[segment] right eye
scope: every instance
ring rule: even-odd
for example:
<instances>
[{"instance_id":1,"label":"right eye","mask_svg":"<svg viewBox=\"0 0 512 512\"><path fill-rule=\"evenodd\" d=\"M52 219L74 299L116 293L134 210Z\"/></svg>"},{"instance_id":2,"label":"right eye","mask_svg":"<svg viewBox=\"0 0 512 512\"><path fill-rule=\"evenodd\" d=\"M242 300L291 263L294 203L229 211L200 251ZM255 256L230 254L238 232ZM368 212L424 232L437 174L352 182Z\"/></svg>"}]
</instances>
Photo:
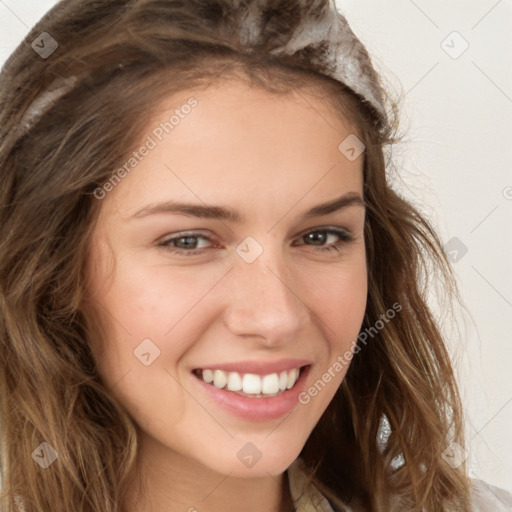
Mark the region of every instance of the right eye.
<instances>
[{"instance_id":1,"label":"right eye","mask_svg":"<svg viewBox=\"0 0 512 512\"><path fill-rule=\"evenodd\" d=\"M179 233L172 237L159 242L158 246L163 247L175 254L187 256L191 256L203 253L206 247L205 246L198 248L198 240L200 240L212 242L212 239L203 235L192 233Z\"/></svg>"}]
</instances>

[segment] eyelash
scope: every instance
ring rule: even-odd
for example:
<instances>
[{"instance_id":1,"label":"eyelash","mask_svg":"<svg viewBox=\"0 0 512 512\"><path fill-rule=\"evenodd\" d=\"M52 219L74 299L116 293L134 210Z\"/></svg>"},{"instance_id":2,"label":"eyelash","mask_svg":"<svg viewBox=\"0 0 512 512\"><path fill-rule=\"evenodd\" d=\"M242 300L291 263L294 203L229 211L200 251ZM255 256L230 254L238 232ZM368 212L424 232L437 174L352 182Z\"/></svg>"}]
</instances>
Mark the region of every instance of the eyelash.
<instances>
[{"instance_id":1,"label":"eyelash","mask_svg":"<svg viewBox=\"0 0 512 512\"><path fill-rule=\"evenodd\" d=\"M335 235L339 237L339 241L324 247L316 248L320 252L324 252L339 251L339 248L343 245L353 241L353 236L346 230L329 228L311 230L301 235L299 238L304 238L313 233L323 233L329 235ZM208 249L199 249L193 250L179 249L171 246L171 243L184 238L202 239L214 242L210 237L203 235L185 232L161 242L157 245L175 254L182 255L188 257L201 254Z\"/></svg>"}]
</instances>

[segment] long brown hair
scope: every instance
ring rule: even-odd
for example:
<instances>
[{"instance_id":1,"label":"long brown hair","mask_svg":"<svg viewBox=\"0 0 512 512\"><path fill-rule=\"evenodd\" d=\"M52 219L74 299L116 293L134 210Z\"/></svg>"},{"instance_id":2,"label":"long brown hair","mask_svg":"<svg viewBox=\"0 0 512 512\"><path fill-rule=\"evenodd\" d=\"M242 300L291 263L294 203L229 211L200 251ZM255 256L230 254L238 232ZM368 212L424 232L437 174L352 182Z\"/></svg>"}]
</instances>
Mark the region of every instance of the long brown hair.
<instances>
[{"instance_id":1,"label":"long brown hair","mask_svg":"<svg viewBox=\"0 0 512 512\"><path fill-rule=\"evenodd\" d=\"M390 511L399 496L398 510L469 511L469 483L464 464L454 468L443 459L443 452L453 441L464 447L460 399L443 338L427 305L424 280L433 267L439 270L449 291L454 291L454 283L438 237L419 212L391 188L386 176L386 150L396 139L395 105L388 99L388 119L385 123L373 108L349 88L329 77L321 62L325 47L317 44L285 57L269 53L289 40L304 19L323 16L329 0L269 0L258 2L265 21L259 42L250 48L240 46L239 20L251 2L242 0L66 0L57 5L33 28L7 62L0 75L0 351L0 424L2 485L1 506L5 512L15 512L17 495L28 512L53 510L117 512L126 492L127 476L138 460L138 431L131 418L99 378L90 347L92 327L84 308L85 260L100 205L93 192L109 180L143 136L154 106L172 92L207 86L220 77L237 77L276 94L294 91L319 94L358 127L364 146L364 193L367 210L365 232L369 280L367 307L362 330L372 332L371 341L359 344L346 377L299 455L315 483L337 510L358 503L364 510ZM22 117L32 101L59 77L78 77L76 84L22 136L16 133ZM30 455L45 441L59 456L49 469L42 471ZM44 31L60 44L51 56L43 60L30 45ZM385 448L378 444L379 424L385 416L392 430ZM393 304L400 304L400 312L377 332L375 325ZM390 462L401 455L405 463L398 468ZM381 80L369 69L377 88Z\"/></svg>"}]
</instances>

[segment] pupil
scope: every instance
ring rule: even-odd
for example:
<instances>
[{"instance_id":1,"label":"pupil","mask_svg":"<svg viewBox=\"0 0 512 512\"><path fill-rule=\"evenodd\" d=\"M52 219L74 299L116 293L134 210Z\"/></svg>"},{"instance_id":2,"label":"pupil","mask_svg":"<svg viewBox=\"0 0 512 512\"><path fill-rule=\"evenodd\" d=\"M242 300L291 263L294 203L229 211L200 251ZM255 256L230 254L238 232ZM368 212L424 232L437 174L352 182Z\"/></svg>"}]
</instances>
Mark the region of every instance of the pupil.
<instances>
[{"instance_id":1,"label":"pupil","mask_svg":"<svg viewBox=\"0 0 512 512\"><path fill-rule=\"evenodd\" d=\"M196 240L194 237L188 236L190 237L182 237L179 239L178 240L178 244L180 240L181 241L185 240L186 242L179 245L184 246L186 247L184 248L190 248L195 245Z\"/></svg>"},{"instance_id":2,"label":"pupil","mask_svg":"<svg viewBox=\"0 0 512 512\"><path fill-rule=\"evenodd\" d=\"M308 234L309 240L315 243L319 242L318 245L322 245L325 241L325 238L326 234L321 232L313 232Z\"/></svg>"}]
</instances>

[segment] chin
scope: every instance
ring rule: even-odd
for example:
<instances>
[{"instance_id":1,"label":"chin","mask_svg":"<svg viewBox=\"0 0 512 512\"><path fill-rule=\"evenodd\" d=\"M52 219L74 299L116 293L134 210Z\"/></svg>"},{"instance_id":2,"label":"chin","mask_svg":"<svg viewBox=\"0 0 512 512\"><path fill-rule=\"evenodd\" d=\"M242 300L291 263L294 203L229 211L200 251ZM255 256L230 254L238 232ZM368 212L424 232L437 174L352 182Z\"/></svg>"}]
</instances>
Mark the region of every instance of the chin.
<instances>
[{"instance_id":1,"label":"chin","mask_svg":"<svg viewBox=\"0 0 512 512\"><path fill-rule=\"evenodd\" d=\"M272 442L271 435L265 440L243 441L239 439L234 442L237 448L234 452L229 449L211 456L216 458L216 463L212 465L212 458L201 462L220 474L228 474L232 477L241 478L255 478L281 475L295 460L304 446L305 440L294 440L289 437L287 442Z\"/></svg>"}]
</instances>

